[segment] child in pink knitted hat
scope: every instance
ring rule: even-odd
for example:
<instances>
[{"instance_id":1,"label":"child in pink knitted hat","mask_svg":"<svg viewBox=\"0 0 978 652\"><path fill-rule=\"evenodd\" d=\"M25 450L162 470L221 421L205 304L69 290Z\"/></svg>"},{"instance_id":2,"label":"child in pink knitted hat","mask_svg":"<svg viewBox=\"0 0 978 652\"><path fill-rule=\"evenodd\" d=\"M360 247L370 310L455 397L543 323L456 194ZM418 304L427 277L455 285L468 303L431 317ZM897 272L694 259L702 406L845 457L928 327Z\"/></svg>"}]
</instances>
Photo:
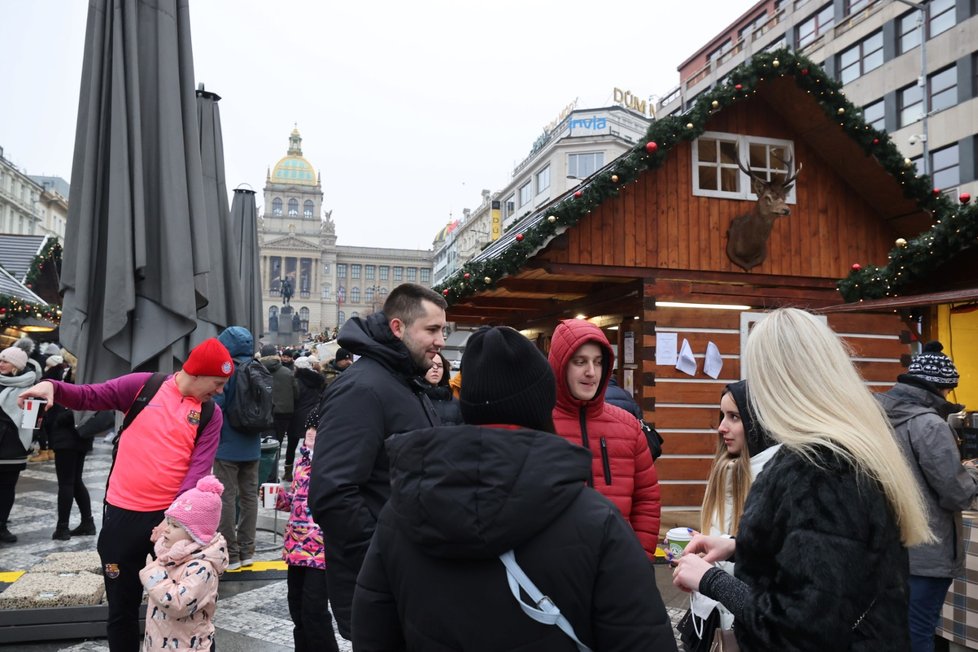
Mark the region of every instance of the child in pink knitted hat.
<instances>
[{"instance_id":1,"label":"child in pink knitted hat","mask_svg":"<svg viewBox=\"0 0 978 652\"><path fill-rule=\"evenodd\" d=\"M147 592L148 600L143 650L167 649L196 650L211 650L214 639L213 618L217 600L219 577L229 565L225 539L217 530L221 512L221 496L224 487L212 474L199 479L195 488L181 494L165 512L166 520L155 529L150 539L155 542L155 559L140 571L140 579Z\"/></svg>"}]
</instances>

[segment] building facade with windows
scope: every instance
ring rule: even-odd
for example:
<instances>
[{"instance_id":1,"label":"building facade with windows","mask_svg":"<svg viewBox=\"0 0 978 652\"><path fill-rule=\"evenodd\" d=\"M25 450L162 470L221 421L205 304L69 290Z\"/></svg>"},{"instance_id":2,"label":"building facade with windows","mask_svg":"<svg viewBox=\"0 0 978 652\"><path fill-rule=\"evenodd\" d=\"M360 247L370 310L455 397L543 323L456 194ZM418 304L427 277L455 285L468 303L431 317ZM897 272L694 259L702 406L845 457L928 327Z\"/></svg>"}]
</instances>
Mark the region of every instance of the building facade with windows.
<instances>
[{"instance_id":1,"label":"building facade with windows","mask_svg":"<svg viewBox=\"0 0 978 652\"><path fill-rule=\"evenodd\" d=\"M648 117L622 105L591 109L578 109L572 103L534 143L529 154L516 167L508 184L496 192L482 190L482 202L475 210L465 210L463 219L448 233L440 232L433 245L435 250L435 284L442 282L478 253L488 243L498 239L504 230L539 207L575 189L581 182L628 150L646 134L650 121Z\"/></svg>"},{"instance_id":2,"label":"building facade with windows","mask_svg":"<svg viewBox=\"0 0 978 652\"><path fill-rule=\"evenodd\" d=\"M284 345L301 342L309 335L329 334L351 317L363 316L380 309L390 290L404 281L432 286L432 251L424 250L360 247L337 245L337 237L331 211L324 211L321 177L302 153L300 132L294 128L290 136L287 154L268 171L264 191L264 207L259 218L258 233L264 316L264 341ZM293 292L286 309L283 290Z\"/></svg>"},{"instance_id":3,"label":"building facade with windows","mask_svg":"<svg viewBox=\"0 0 978 652\"><path fill-rule=\"evenodd\" d=\"M0 233L27 235L51 235L63 242L68 210L68 183L59 177L30 177L4 156L2 147L0 150Z\"/></svg>"},{"instance_id":4,"label":"building facade with windows","mask_svg":"<svg viewBox=\"0 0 978 652\"><path fill-rule=\"evenodd\" d=\"M931 175L935 187L950 194L978 192L978 172L978 1L974 0L930 0L926 2L887 0L762 0L680 65L680 85L658 101L659 116L684 112L699 94L721 83L730 71L755 53L788 47L823 65L827 73L842 82L847 99L862 108L865 120L873 126L887 131L906 157L911 159L919 172Z\"/></svg>"}]
</instances>

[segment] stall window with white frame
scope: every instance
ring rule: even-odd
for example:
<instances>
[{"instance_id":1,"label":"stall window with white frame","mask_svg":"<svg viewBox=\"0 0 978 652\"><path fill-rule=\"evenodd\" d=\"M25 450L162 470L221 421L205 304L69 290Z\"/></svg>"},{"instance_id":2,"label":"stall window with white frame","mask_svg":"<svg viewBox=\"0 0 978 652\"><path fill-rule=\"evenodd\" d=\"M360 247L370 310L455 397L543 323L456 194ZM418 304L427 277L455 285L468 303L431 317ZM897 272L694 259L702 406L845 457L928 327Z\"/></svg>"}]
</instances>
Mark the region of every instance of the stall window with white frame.
<instances>
[{"instance_id":1,"label":"stall window with white frame","mask_svg":"<svg viewBox=\"0 0 978 652\"><path fill-rule=\"evenodd\" d=\"M520 207L528 204L532 197L532 181L528 181L520 187L518 192L519 196L519 203Z\"/></svg>"},{"instance_id":2,"label":"stall window with white frame","mask_svg":"<svg viewBox=\"0 0 978 652\"><path fill-rule=\"evenodd\" d=\"M766 180L783 180L794 172L793 149L791 141L719 132L706 132L693 143L693 195L699 196L740 199L757 199L752 190L749 176L740 169L737 159L755 175ZM789 204L796 203L795 190L793 185L786 198ZM787 163L793 163L790 170Z\"/></svg>"}]
</instances>

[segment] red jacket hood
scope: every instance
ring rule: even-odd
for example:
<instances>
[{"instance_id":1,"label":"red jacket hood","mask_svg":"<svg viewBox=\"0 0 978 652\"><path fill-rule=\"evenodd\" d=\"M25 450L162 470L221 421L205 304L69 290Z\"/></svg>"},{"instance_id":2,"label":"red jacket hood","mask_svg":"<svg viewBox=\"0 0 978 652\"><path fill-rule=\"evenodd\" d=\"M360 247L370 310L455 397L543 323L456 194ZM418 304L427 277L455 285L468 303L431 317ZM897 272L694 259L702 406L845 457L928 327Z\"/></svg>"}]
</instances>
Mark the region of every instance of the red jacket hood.
<instances>
[{"instance_id":1,"label":"red jacket hood","mask_svg":"<svg viewBox=\"0 0 978 652\"><path fill-rule=\"evenodd\" d=\"M557 388L557 396L556 409L563 411L577 413L581 408L586 406L588 414L598 414L603 409L605 393L615 361L614 353L608 340L600 328L587 321L578 319L568 319L561 322L556 328L552 337L549 355L549 362L556 378ZM603 351L602 375L596 395L589 401L583 401L572 396L566 381L566 367L575 352L586 343L596 343Z\"/></svg>"}]
</instances>

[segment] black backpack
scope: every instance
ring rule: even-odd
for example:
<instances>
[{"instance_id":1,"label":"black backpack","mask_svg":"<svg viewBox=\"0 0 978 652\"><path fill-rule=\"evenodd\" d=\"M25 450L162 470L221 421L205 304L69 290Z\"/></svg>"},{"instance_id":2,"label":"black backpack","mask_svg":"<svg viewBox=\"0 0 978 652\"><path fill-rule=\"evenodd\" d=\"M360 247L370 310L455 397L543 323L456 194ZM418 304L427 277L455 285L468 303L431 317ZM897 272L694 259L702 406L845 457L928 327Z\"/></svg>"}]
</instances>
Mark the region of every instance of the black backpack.
<instances>
[{"instance_id":1,"label":"black backpack","mask_svg":"<svg viewBox=\"0 0 978 652\"><path fill-rule=\"evenodd\" d=\"M646 437L653 460L658 459L662 453L662 444L665 442L663 438L654 427L648 424L644 420L640 420L640 422L643 432Z\"/></svg>"},{"instance_id":2,"label":"black backpack","mask_svg":"<svg viewBox=\"0 0 978 652\"><path fill-rule=\"evenodd\" d=\"M234 389L229 401L224 404L223 411L233 429L247 433L259 433L272 429L274 425L272 392L273 382L272 375L260 361L252 360L237 365L234 374Z\"/></svg>"}]
</instances>

